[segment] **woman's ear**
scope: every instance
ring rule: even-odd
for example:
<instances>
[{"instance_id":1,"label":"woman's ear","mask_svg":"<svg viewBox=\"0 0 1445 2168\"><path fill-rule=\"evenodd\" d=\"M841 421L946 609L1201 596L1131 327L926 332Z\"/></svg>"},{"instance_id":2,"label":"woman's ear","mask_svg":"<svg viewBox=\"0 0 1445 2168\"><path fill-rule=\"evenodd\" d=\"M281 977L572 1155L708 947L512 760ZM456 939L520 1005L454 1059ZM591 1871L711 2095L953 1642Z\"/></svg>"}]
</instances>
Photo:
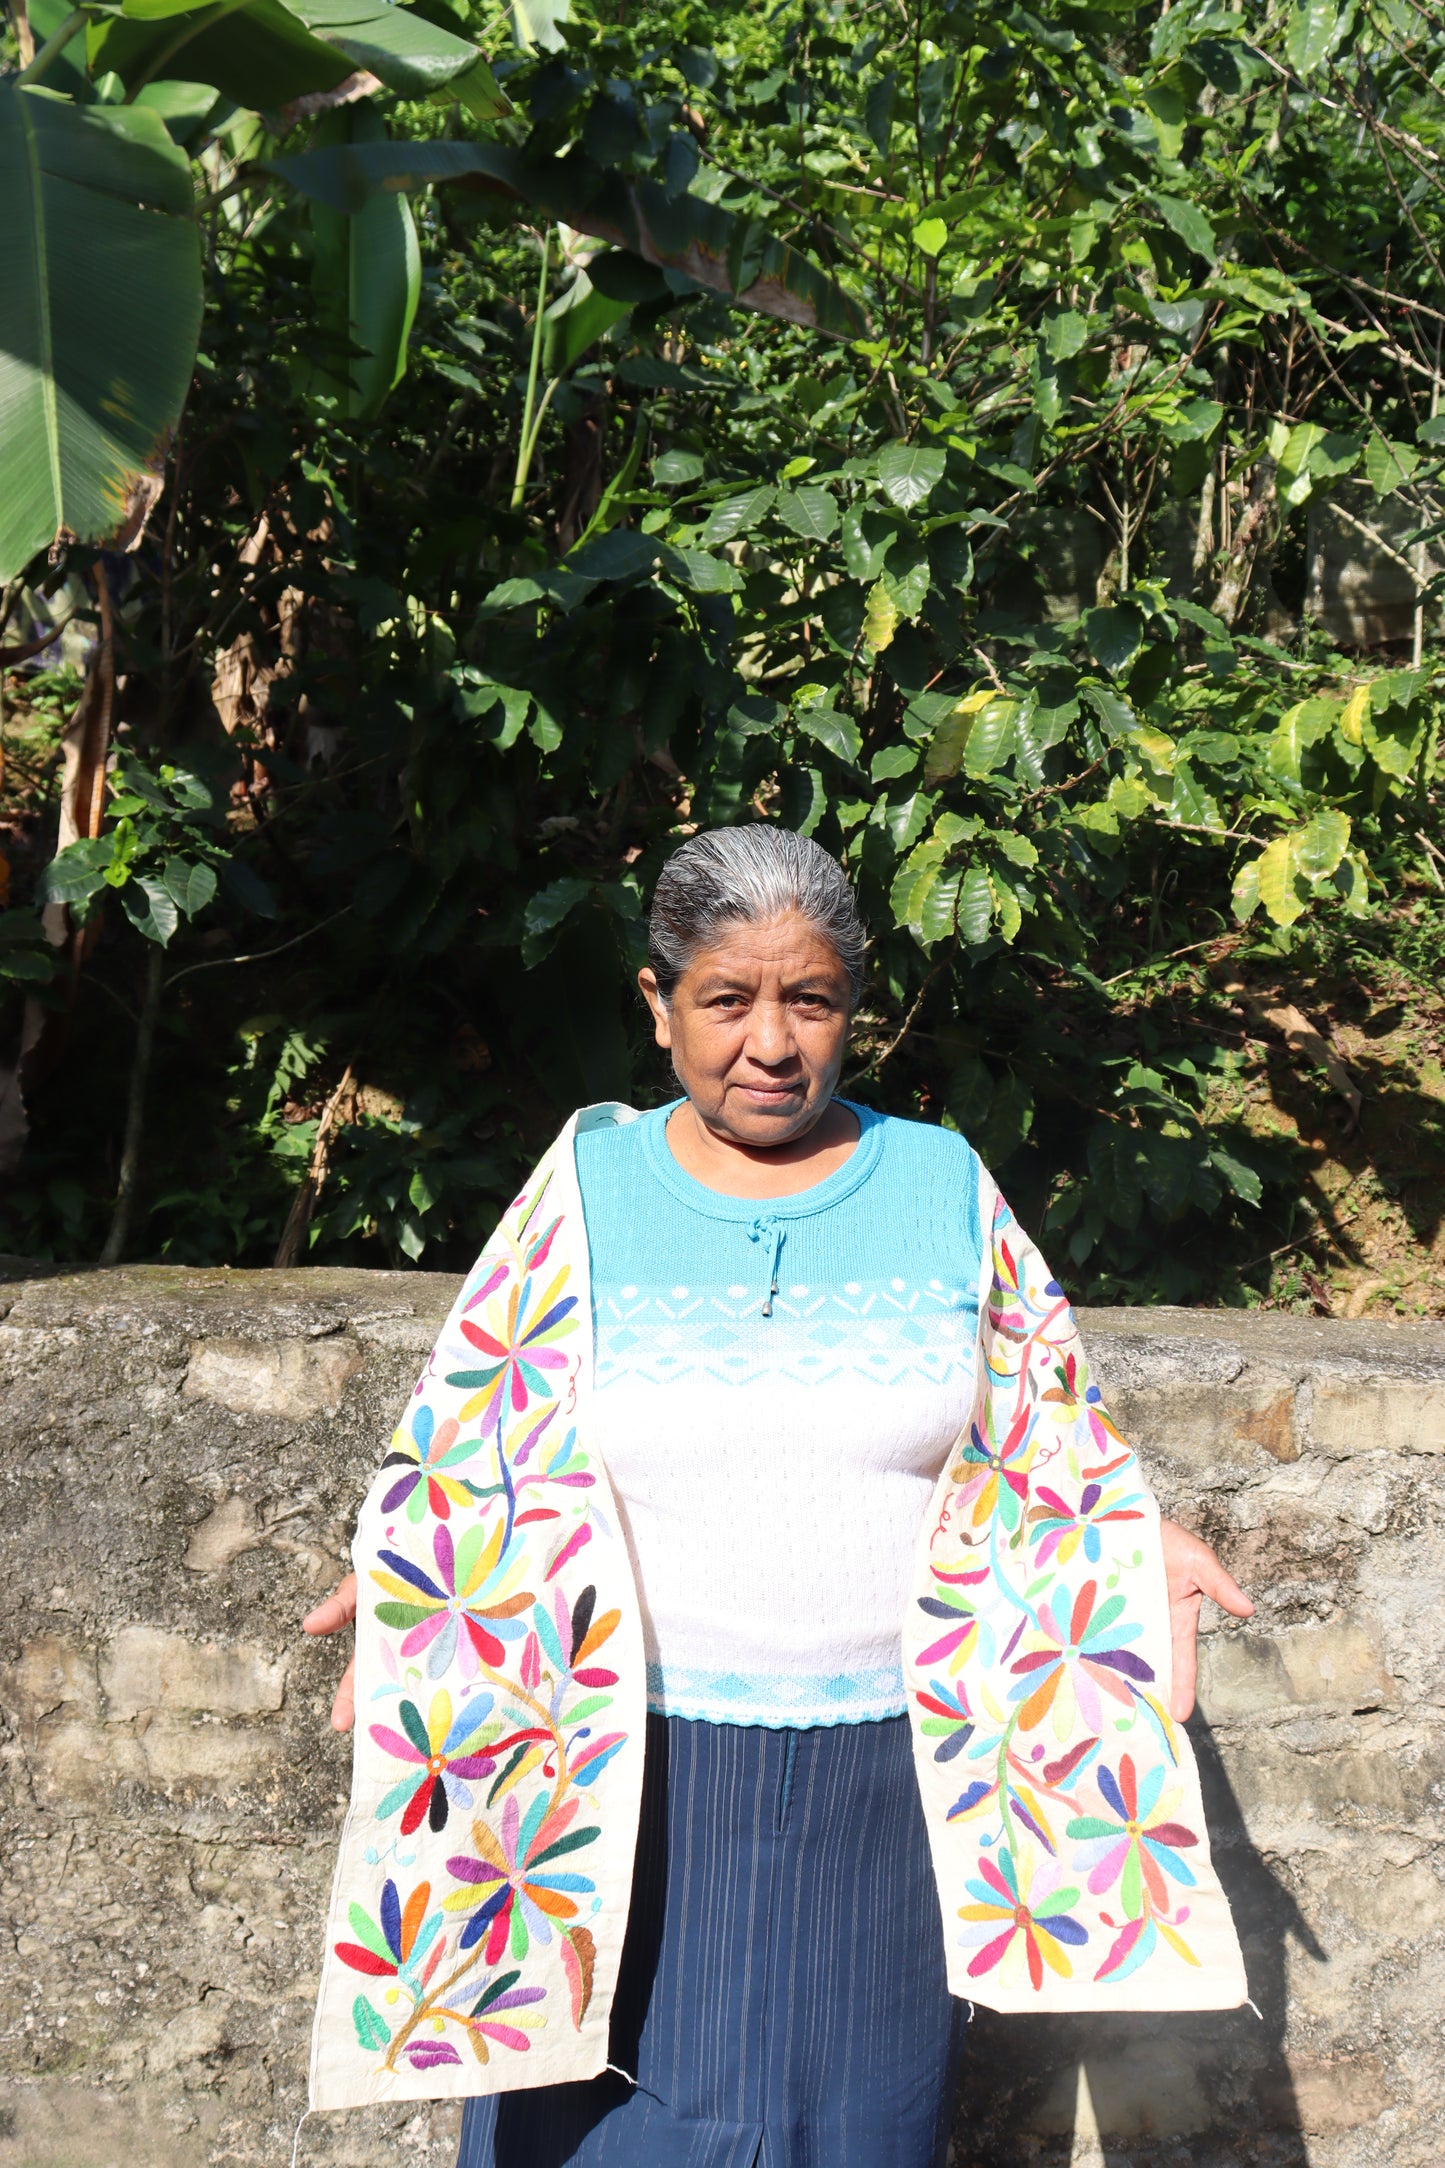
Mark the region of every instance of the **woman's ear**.
<instances>
[{"instance_id":1,"label":"woman's ear","mask_svg":"<svg viewBox=\"0 0 1445 2168\"><path fill-rule=\"evenodd\" d=\"M669 1012L667 1005L660 993L654 973L650 966L641 968L638 975L639 988L653 1015L656 1042L660 1047L670 1050L672 1043Z\"/></svg>"}]
</instances>

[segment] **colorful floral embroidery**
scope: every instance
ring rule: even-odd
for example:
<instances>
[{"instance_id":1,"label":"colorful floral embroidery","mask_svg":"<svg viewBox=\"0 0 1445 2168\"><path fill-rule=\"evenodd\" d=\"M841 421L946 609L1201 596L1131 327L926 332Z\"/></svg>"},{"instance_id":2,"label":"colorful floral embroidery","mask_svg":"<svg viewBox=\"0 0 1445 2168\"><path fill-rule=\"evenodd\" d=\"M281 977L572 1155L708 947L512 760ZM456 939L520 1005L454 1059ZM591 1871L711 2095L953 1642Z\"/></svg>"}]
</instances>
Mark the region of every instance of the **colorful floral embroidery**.
<instances>
[{"instance_id":1,"label":"colorful floral embroidery","mask_svg":"<svg viewBox=\"0 0 1445 2168\"><path fill-rule=\"evenodd\" d=\"M367 1749L387 1776L368 1809L374 1899L349 1906L350 1935L333 1941L333 1961L382 1985L352 2000L351 2033L376 2076L428 2073L527 2052L546 2026L581 2029L594 1992L596 1876L586 1870L603 1834L598 1786L630 1735L605 1723L622 1682L611 1654L623 1611L600 1603L592 1549L604 1537L609 1588L631 1587L625 1552L599 1507L598 1478L574 1421L578 1309L562 1212L541 1219L552 1178L543 1170L489 1243L423 1378L364 1511L359 1546L378 1641ZM640 1662L628 1701L641 1703ZM447 2090L443 2078L407 2092Z\"/></svg>"},{"instance_id":2,"label":"colorful floral embroidery","mask_svg":"<svg viewBox=\"0 0 1445 2168\"><path fill-rule=\"evenodd\" d=\"M558 1219L540 1239L526 1277L518 1283L504 1264L497 1265L465 1307L471 1311L507 1287L505 1322L488 1313L486 1326L467 1315L460 1322L461 1336L488 1360L483 1368L449 1373L447 1384L472 1391L457 1413L461 1421L479 1420L483 1430L499 1427L506 1406L519 1414L537 1401L553 1398L557 1374L568 1368L568 1354L555 1343L576 1329L576 1296L563 1296L567 1271L558 1271L543 1292L536 1289L532 1276L545 1260L560 1225Z\"/></svg>"},{"instance_id":3,"label":"colorful floral embroidery","mask_svg":"<svg viewBox=\"0 0 1445 2168\"><path fill-rule=\"evenodd\" d=\"M1095 1611L1096 1584L1089 1580L1068 1603L1066 1590L1055 1597L1064 1614L1057 1622L1049 1600L1038 1603L1036 1624L1025 1636L1025 1650L1010 1667L1018 1682L1010 1689L1010 1699L1019 1702L1018 1725L1024 1733L1038 1726L1049 1715L1054 1736L1061 1744L1073 1736L1080 1722L1096 1738L1102 1733L1105 1721L1101 1695L1110 1695L1128 1706L1136 1682L1153 1681L1152 1669L1124 1645L1141 1632L1138 1622L1121 1623L1126 1599L1116 1594Z\"/></svg>"},{"instance_id":4,"label":"colorful floral embroidery","mask_svg":"<svg viewBox=\"0 0 1445 2168\"><path fill-rule=\"evenodd\" d=\"M424 1404L413 1411L409 1430L399 1426L382 1468L401 1467L404 1471L386 1492L381 1501L383 1513L392 1513L405 1504L408 1519L416 1524L429 1512L439 1520L448 1520L452 1505L465 1506L477 1493L471 1484L449 1472L472 1458L482 1447L481 1437L462 1438L460 1424L452 1417L437 1425L432 1409Z\"/></svg>"},{"instance_id":5,"label":"colorful floral embroidery","mask_svg":"<svg viewBox=\"0 0 1445 2168\"><path fill-rule=\"evenodd\" d=\"M464 1678L475 1678L480 1664L499 1665L505 1663L505 1643L519 1638L524 1630L516 1619L532 1603L531 1593L514 1589L527 1562L524 1553L504 1547L504 1530L470 1527L456 1547L449 1526L437 1526L433 1538L434 1576L388 1547L379 1554L387 1571L372 1571L371 1580L392 1600L374 1607L382 1625L408 1629L400 1645L400 1656L408 1659L427 1651L427 1675L440 1678L457 1660Z\"/></svg>"},{"instance_id":6,"label":"colorful floral embroidery","mask_svg":"<svg viewBox=\"0 0 1445 2168\"><path fill-rule=\"evenodd\" d=\"M433 1695L425 1721L415 1703L403 1698L398 1711L402 1734L385 1725L371 1725L370 1736L387 1755L414 1766L384 1797L375 1811L379 1822L401 1809L400 1834L407 1837L426 1818L433 1832L446 1828L449 1809L468 1810L474 1802L467 1780L490 1775L497 1767L496 1756L485 1749L501 1728L499 1723L486 1724L493 1697L487 1693L466 1705L453 1717L451 1697L444 1691Z\"/></svg>"},{"instance_id":7,"label":"colorful floral embroidery","mask_svg":"<svg viewBox=\"0 0 1445 2168\"><path fill-rule=\"evenodd\" d=\"M956 1883L969 1981L997 1981L1003 2007L1049 1992L1049 1980L1119 1982L1163 1952L1198 1965L1170 1891L1196 1882L1186 1855L1202 1842L1184 1807L1183 1748L1149 1658L1138 1597L1153 1513L1134 1458L1110 1421L1089 1372L1066 1299L1000 1199L995 1217L992 1284L981 1341L976 1412L956 1451L929 1536L926 1575L905 1640L921 1763L953 1777L951 1792L924 1796L973 1850Z\"/></svg>"},{"instance_id":8,"label":"colorful floral embroidery","mask_svg":"<svg viewBox=\"0 0 1445 2168\"><path fill-rule=\"evenodd\" d=\"M1138 1779L1131 1755L1123 1754L1116 1773L1101 1764L1094 1777L1099 1812L1073 1819L1067 1835L1080 1841L1076 1859L1088 1872L1088 1889L1097 1895L1117 1889L1122 1922L1101 1912L1105 1924L1120 1930L1099 1969L1098 1978L1125 1978L1151 1955L1160 1936L1191 1965L1199 1964L1196 1955L1177 1930L1190 1917L1187 1905L1173 1910L1166 1877L1186 1888L1196 1887L1196 1874L1181 1854L1198 1846L1197 1833L1173 1818L1179 1810L1180 1787L1167 1785L1168 1772L1158 1765Z\"/></svg>"},{"instance_id":9,"label":"colorful floral embroidery","mask_svg":"<svg viewBox=\"0 0 1445 2168\"><path fill-rule=\"evenodd\" d=\"M546 1161L476 1265L363 1510L356 1548L368 1605L359 1636L368 1706L337 1886L347 1905L333 1933L318 2015L314 2106L490 2090L528 2053L561 2081L601 2068L636 1830L643 1697L640 1634L630 1570L577 1409L590 1343L584 1330L586 1244L575 1202L561 1210ZM1143 2007L1226 2007L1245 1998L1238 1949L1207 1856L1191 1759L1165 1708L1151 1655L1164 1631L1152 1501L1092 1382L1064 1294L999 1202L974 1416L942 1481L904 1642L924 1800L951 1919L950 1982L1000 2007L1107 2008L1120 1983L1147 1970Z\"/></svg>"},{"instance_id":10,"label":"colorful floral embroidery","mask_svg":"<svg viewBox=\"0 0 1445 2168\"><path fill-rule=\"evenodd\" d=\"M1081 1546L1088 1564L1098 1564L1102 1556L1102 1530L1112 1523L1141 1522L1146 1518L1139 1504L1141 1493L1124 1482L1112 1484L1105 1480L1120 1469L1132 1466L1133 1456L1125 1451L1100 1468L1085 1472L1083 1490L1072 1505L1048 1484L1039 1483L1034 1494L1039 1502L1030 1509L1029 1520L1035 1527L1037 1563L1044 1566L1056 1557L1060 1566L1067 1565Z\"/></svg>"},{"instance_id":11,"label":"colorful floral embroidery","mask_svg":"<svg viewBox=\"0 0 1445 2168\"><path fill-rule=\"evenodd\" d=\"M1007 1976L1025 1967L1033 1988L1042 1987L1045 1964L1061 1977L1070 1977L1073 1969L1064 1947L1085 1944L1088 1932L1069 1912L1080 1896L1077 1888L1061 1886L1057 1871L1038 1867L1026 1855L1021 1862L1005 1849L996 1859L983 1855L978 1862L977 1877L966 1884L974 1902L962 1908L960 1916L971 1924L962 1941L982 1944L968 1966L969 1975L975 1979L1000 1966Z\"/></svg>"},{"instance_id":12,"label":"colorful floral embroidery","mask_svg":"<svg viewBox=\"0 0 1445 2168\"><path fill-rule=\"evenodd\" d=\"M571 1829L578 1803L571 1799L550 1813L546 1793L537 1797L523 1825L514 1793L509 1795L502 1810L500 1841L484 1823L475 1824L472 1837L479 1857L448 1860L448 1869L464 1886L445 1899L446 1909L471 1913L461 1934L461 1946L468 1949L486 1934L486 1961L494 1963L508 1946L514 1959L525 1958L531 1938L550 1943L553 1921L571 1922L579 1916L578 1898L590 1894L595 1884L586 1876L558 1868L556 1861L599 1836L598 1828Z\"/></svg>"},{"instance_id":13,"label":"colorful floral embroidery","mask_svg":"<svg viewBox=\"0 0 1445 2168\"><path fill-rule=\"evenodd\" d=\"M443 1921L440 1911L428 1911L430 1886L421 1882L402 1907L395 1882L388 1879L382 1886L379 1921L371 1919L358 1904L351 1907L351 1924L359 1941L337 1943L336 1954L351 1970L397 1983L382 1992L388 2015L383 2016L365 1994L357 1996L351 2013L359 2045L370 2050L389 2048L388 2067L401 2058L417 2071L462 2061L455 2043L441 2036L449 2025L462 2030L479 2062L489 2061L489 2040L523 2052L530 2044L524 2027L537 2022L511 2014L545 1999L544 1988L516 1986L517 1971L486 1982L474 2002L470 2000L476 1981L458 2001L471 2003L469 2009L452 2008L447 1998L466 1966L451 1974L439 1993L426 1994L447 1949L445 1938L437 1939Z\"/></svg>"}]
</instances>

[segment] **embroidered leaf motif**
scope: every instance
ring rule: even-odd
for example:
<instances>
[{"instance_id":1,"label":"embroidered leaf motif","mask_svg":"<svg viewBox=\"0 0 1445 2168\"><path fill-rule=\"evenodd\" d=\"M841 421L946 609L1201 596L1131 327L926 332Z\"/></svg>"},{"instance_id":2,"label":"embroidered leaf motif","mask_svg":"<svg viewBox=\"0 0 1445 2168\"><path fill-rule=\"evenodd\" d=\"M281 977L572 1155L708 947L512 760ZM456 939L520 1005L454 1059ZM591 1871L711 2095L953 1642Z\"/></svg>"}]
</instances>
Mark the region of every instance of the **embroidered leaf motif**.
<instances>
[{"instance_id":1,"label":"embroidered leaf motif","mask_svg":"<svg viewBox=\"0 0 1445 2168\"><path fill-rule=\"evenodd\" d=\"M352 2016L358 2042L364 2050L375 2052L386 2046L391 2036L388 2027L364 1995L358 1995L352 2006Z\"/></svg>"},{"instance_id":2,"label":"embroidered leaf motif","mask_svg":"<svg viewBox=\"0 0 1445 2168\"><path fill-rule=\"evenodd\" d=\"M591 1931L582 1926L561 1937L561 1953L568 1980L571 1999L571 2011L574 2028L579 2029L591 1999L595 1965L595 1944Z\"/></svg>"}]
</instances>

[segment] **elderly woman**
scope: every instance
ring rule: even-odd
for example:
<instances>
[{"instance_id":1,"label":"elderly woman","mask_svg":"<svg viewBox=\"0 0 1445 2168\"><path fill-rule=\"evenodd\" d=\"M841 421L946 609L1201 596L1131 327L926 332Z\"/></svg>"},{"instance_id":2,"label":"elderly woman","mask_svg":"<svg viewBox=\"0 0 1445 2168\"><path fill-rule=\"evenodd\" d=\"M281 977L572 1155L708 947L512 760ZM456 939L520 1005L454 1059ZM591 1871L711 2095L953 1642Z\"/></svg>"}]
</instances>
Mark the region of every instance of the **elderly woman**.
<instances>
[{"instance_id":1,"label":"elderly woman","mask_svg":"<svg viewBox=\"0 0 1445 2168\"><path fill-rule=\"evenodd\" d=\"M965 2004L1070 2010L1233 2006L1246 1998L1236 1941L1212 1871L1187 1740L1201 1595L1243 1617L1252 1608L1205 1545L1164 1521L1091 1383L1067 1304L964 1137L836 1097L863 965L864 933L840 868L817 844L761 823L694 836L669 860L657 887L640 985L684 1096L650 1113L592 1108L570 1122L470 1274L360 1517L354 1578L304 1623L329 1633L357 1614L362 1732L328 1938L311 2082L314 2107L424 2096L467 2097L460 2168L932 2168L943 2161ZM332 1721L352 1722L350 1672Z\"/></svg>"}]
</instances>

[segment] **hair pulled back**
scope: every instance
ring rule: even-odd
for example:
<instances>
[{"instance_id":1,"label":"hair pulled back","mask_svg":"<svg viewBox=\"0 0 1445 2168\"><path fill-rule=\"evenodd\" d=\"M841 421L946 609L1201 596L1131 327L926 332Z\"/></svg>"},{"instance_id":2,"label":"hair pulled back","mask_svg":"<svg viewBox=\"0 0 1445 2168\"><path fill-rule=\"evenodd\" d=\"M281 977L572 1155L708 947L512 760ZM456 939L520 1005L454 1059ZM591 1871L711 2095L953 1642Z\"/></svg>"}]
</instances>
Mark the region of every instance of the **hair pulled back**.
<instances>
[{"instance_id":1,"label":"hair pulled back","mask_svg":"<svg viewBox=\"0 0 1445 2168\"><path fill-rule=\"evenodd\" d=\"M662 998L670 1001L678 981L696 955L738 923L759 923L796 911L831 944L848 974L852 1004L861 996L866 935L852 891L837 861L815 841L778 826L760 822L702 832L687 840L666 863L655 890L648 926L648 957Z\"/></svg>"}]
</instances>

